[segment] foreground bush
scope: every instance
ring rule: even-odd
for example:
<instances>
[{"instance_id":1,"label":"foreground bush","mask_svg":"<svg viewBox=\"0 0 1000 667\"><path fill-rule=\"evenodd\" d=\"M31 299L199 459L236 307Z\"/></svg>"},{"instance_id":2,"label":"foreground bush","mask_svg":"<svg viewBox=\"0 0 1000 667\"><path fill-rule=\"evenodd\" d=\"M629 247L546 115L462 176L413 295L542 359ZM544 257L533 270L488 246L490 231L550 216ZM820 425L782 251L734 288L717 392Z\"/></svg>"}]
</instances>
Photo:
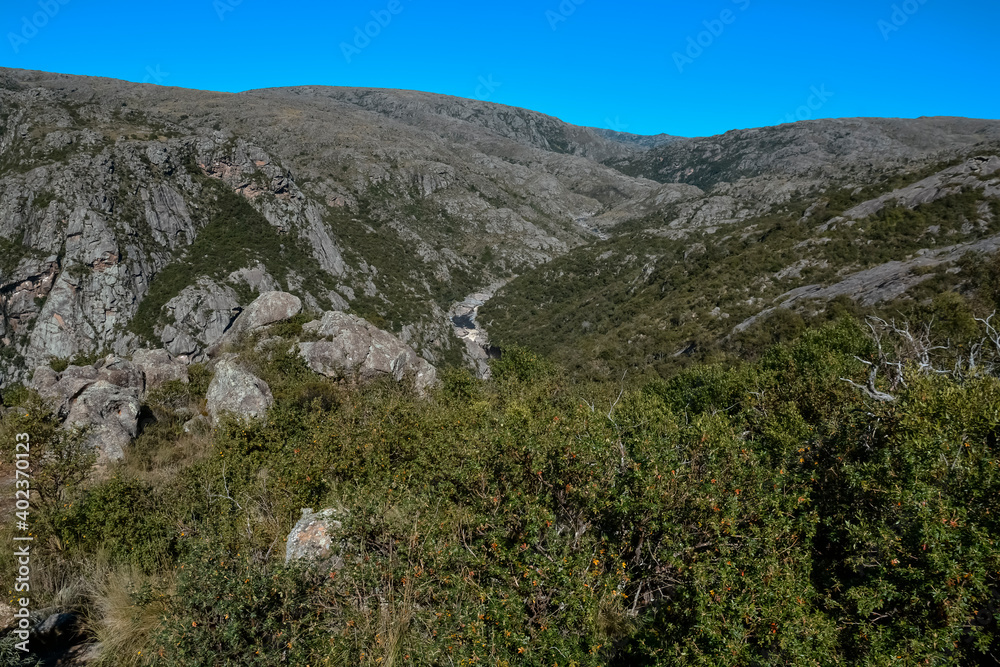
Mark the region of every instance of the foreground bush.
<instances>
[{"instance_id":1,"label":"foreground bush","mask_svg":"<svg viewBox=\"0 0 1000 667\"><path fill-rule=\"evenodd\" d=\"M167 597L161 623L149 636L142 660L159 665L472 665L782 665L995 664L1000 563L996 502L999 492L1000 381L977 375L961 381L912 373L894 402L876 402L841 378L865 381L872 346L857 323L846 320L774 349L753 364L734 368L704 367L642 387L568 385L557 369L525 352L510 354L489 383L450 372L437 396L422 401L396 385L287 387L265 423L230 423L216 433L211 451L169 482L153 484L121 474L82 493L64 513L62 559L88 559L97 547L91 536L104 535L124 563L143 571L159 567L175 584ZM335 571L283 565L284 539L303 507L348 509L343 535L344 568ZM102 517L93 507L121 508Z\"/></svg>"}]
</instances>

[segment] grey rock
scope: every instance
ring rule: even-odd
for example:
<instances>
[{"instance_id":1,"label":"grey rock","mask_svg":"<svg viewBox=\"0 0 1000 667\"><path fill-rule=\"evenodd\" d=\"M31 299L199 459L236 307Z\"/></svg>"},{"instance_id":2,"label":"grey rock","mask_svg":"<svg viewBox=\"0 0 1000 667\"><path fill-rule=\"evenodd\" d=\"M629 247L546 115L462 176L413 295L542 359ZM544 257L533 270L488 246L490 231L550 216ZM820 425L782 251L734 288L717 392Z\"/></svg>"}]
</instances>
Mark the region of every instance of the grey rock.
<instances>
[{"instance_id":1,"label":"grey rock","mask_svg":"<svg viewBox=\"0 0 1000 667\"><path fill-rule=\"evenodd\" d=\"M228 276L228 281L235 283L243 283L253 291L259 293L279 290L279 284L267 271L266 267L259 262L255 262L252 266L237 270Z\"/></svg>"},{"instance_id":2,"label":"grey rock","mask_svg":"<svg viewBox=\"0 0 1000 667\"><path fill-rule=\"evenodd\" d=\"M138 433L138 420L145 383L142 372L130 361L110 355L93 366L70 366L60 374L45 365L35 370L31 385L51 406L62 421L64 427L85 429L89 445L98 451L99 461L114 461L123 458L126 449Z\"/></svg>"},{"instance_id":3,"label":"grey rock","mask_svg":"<svg viewBox=\"0 0 1000 667\"><path fill-rule=\"evenodd\" d=\"M949 195L958 193L967 188L987 189L987 195L994 196L1000 194L1000 179L984 180L1000 172L1000 157L994 156L972 158L959 165L946 169L918 182L856 206L844 212L842 217L847 220L859 220L877 213L890 204L895 204L912 209L922 204L930 203Z\"/></svg>"},{"instance_id":4,"label":"grey rock","mask_svg":"<svg viewBox=\"0 0 1000 667\"><path fill-rule=\"evenodd\" d=\"M300 313L302 309L302 302L299 297L285 292L271 291L262 294L240 313L232 325L209 351L212 355L225 344L235 342L244 334L253 332L275 323L290 319Z\"/></svg>"},{"instance_id":5,"label":"grey rock","mask_svg":"<svg viewBox=\"0 0 1000 667\"><path fill-rule=\"evenodd\" d=\"M197 361L203 359L205 350L218 343L239 312L239 302L233 289L203 277L198 279L195 284L186 288L166 304L168 318L174 323L163 328L160 337L165 349L173 356L190 358Z\"/></svg>"},{"instance_id":6,"label":"grey rock","mask_svg":"<svg viewBox=\"0 0 1000 667\"><path fill-rule=\"evenodd\" d=\"M312 508L303 508L301 517L287 537L285 563L287 564L299 561L330 561L333 568L338 569L343 566L342 547L338 534L344 525L338 518L344 518L344 513L332 508L325 509L314 513Z\"/></svg>"},{"instance_id":7,"label":"grey rock","mask_svg":"<svg viewBox=\"0 0 1000 667\"><path fill-rule=\"evenodd\" d=\"M324 339L316 342L299 343L299 354L313 371L329 377L354 376L363 381L389 376L398 381L411 374L418 392L423 394L436 381L436 370L410 347L391 334L377 328L365 320L354 315L334 311L325 313L322 319L304 325L303 330Z\"/></svg>"},{"instance_id":8,"label":"grey rock","mask_svg":"<svg viewBox=\"0 0 1000 667\"><path fill-rule=\"evenodd\" d=\"M165 349L147 350L136 350L131 361L142 372L145 382L145 391L150 392L170 381L179 381L185 383L189 382L187 366L183 361L173 358Z\"/></svg>"},{"instance_id":9,"label":"grey rock","mask_svg":"<svg viewBox=\"0 0 1000 667\"><path fill-rule=\"evenodd\" d=\"M202 432L206 432L211 429L212 424L210 419L204 415L198 415L184 422L182 428L184 433L189 434Z\"/></svg>"},{"instance_id":10,"label":"grey rock","mask_svg":"<svg viewBox=\"0 0 1000 667\"><path fill-rule=\"evenodd\" d=\"M215 374L209 386L206 398L206 408L211 418L213 426L217 426L225 413L230 413L240 418L258 419L263 417L275 401L269 387L264 381L243 369L231 358L224 358L216 365Z\"/></svg>"},{"instance_id":11,"label":"grey rock","mask_svg":"<svg viewBox=\"0 0 1000 667\"><path fill-rule=\"evenodd\" d=\"M31 628L29 640L35 654L58 650L69 646L80 635L80 622L76 614L65 612L57 612L48 616L40 623Z\"/></svg>"}]
</instances>

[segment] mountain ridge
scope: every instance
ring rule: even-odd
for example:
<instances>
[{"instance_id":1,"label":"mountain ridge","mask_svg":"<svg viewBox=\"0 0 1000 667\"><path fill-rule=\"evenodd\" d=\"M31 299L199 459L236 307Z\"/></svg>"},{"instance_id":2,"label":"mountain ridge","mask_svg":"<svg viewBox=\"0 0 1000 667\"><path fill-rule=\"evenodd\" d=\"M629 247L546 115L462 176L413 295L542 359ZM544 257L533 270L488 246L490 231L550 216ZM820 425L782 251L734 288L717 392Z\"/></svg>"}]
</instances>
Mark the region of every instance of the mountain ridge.
<instances>
[{"instance_id":1,"label":"mountain ridge","mask_svg":"<svg viewBox=\"0 0 1000 667\"><path fill-rule=\"evenodd\" d=\"M873 199L1000 145L1000 121L943 118L818 120L702 138L646 137L566 124L551 116L504 105L416 91L310 86L218 93L0 68L0 232L7 254L0 278L5 352L4 383L15 380L47 360L161 345L197 359L232 318L228 313L264 289L296 292L311 311L350 310L395 333L432 363L483 367L483 349L455 336L448 312L494 284L508 294L558 258L612 244L633 248L622 256L640 257L649 238L667 239L689 256L712 238L735 238L769 219L811 219L836 209L839 201Z\"/></svg>"}]
</instances>

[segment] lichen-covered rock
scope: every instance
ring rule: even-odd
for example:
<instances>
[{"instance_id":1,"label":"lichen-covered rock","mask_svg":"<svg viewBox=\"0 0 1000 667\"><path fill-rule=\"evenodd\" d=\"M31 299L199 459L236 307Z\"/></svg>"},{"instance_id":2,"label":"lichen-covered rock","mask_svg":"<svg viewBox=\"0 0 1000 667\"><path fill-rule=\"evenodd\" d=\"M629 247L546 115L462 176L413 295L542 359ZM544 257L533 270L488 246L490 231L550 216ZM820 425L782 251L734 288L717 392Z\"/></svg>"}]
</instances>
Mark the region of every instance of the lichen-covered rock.
<instances>
[{"instance_id":1,"label":"lichen-covered rock","mask_svg":"<svg viewBox=\"0 0 1000 667\"><path fill-rule=\"evenodd\" d=\"M88 443L97 450L99 462L114 461L123 458L126 449L138 432L138 420L141 407L141 397L145 390L145 379L139 368L130 361L112 355L91 366L71 366L59 374L48 366L38 367L30 385L48 402L67 428L81 428L86 430Z\"/></svg>"},{"instance_id":2,"label":"lichen-covered rock","mask_svg":"<svg viewBox=\"0 0 1000 667\"><path fill-rule=\"evenodd\" d=\"M326 312L322 319L303 325L303 331L320 336L323 340L299 343L299 354L313 371L329 377L355 376L363 381L389 376L398 381L412 373L417 392L424 393L436 379L436 370L410 347L391 334L379 329L362 318L341 312Z\"/></svg>"},{"instance_id":3,"label":"lichen-covered rock","mask_svg":"<svg viewBox=\"0 0 1000 667\"><path fill-rule=\"evenodd\" d=\"M168 318L174 323L163 328L159 336L165 348L172 356L198 361L204 357L204 351L218 342L239 313L239 302L235 291L228 286L220 285L206 278L199 278L195 284L186 288L166 304Z\"/></svg>"},{"instance_id":4,"label":"lichen-covered rock","mask_svg":"<svg viewBox=\"0 0 1000 667\"><path fill-rule=\"evenodd\" d=\"M145 382L145 392L153 391L169 381L179 381L185 383L189 382L187 366L183 361L173 358L164 348L154 350L137 350L132 357L133 364L142 372Z\"/></svg>"},{"instance_id":5,"label":"lichen-covered rock","mask_svg":"<svg viewBox=\"0 0 1000 667\"><path fill-rule=\"evenodd\" d=\"M213 425L217 425L225 413L231 413L241 418L262 418L275 401L266 382L243 369L232 359L223 359L217 365L206 396L207 409L212 420Z\"/></svg>"},{"instance_id":6,"label":"lichen-covered rock","mask_svg":"<svg viewBox=\"0 0 1000 667\"><path fill-rule=\"evenodd\" d=\"M242 334L253 332L271 324L290 319L300 313L302 309L302 302L300 298L289 293L277 291L270 291L262 294L240 313L232 325L209 351L212 355L220 349L227 343L235 342Z\"/></svg>"},{"instance_id":7,"label":"lichen-covered rock","mask_svg":"<svg viewBox=\"0 0 1000 667\"><path fill-rule=\"evenodd\" d=\"M334 570L344 566L341 552L342 546L337 534L342 530L342 523L337 517L343 518L343 513L333 508L326 509L314 513L312 508L304 508L300 519L287 537L285 564L300 561L322 561L329 560Z\"/></svg>"}]
</instances>

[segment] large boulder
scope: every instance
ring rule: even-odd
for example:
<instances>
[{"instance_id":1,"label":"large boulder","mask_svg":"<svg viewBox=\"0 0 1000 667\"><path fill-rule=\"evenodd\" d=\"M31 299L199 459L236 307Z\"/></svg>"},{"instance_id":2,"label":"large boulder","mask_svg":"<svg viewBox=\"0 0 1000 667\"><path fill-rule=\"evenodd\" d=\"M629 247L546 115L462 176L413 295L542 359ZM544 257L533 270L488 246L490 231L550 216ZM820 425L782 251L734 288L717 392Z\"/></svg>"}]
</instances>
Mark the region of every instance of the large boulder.
<instances>
[{"instance_id":1,"label":"large boulder","mask_svg":"<svg viewBox=\"0 0 1000 667\"><path fill-rule=\"evenodd\" d=\"M158 332L165 349L172 355L186 360L199 361L204 359L206 349L216 344L239 313L239 302L236 292L229 286L217 284L208 278L203 277L183 290L166 304L165 308L172 323Z\"/></svg>"},{"instance_id":2,"label":"large boulder","mask_svg":"<svg viewBox=\"0 0 1000 667\"><path fill-rule=\"evenodd\" d=\"M226 344L237 341L242 334L253 332L272 324L293 318L302 311L302 302L298 297L289 293L277 291L270 291L262 294L243 310L231 326L213 347L209 349L209 354L214 354Z\"/></svg>"},{"instance_id":3,"label":"large boulder","mask_svg":"<svg viewBox=\"0 0 1000 667\"><path fill-rule=\"evenodd\" d=\"M189 380L187 365L182 361L171 356L166 349L147 350L137 350L133 355L132 362L143 374L146 392L153 391L169 381L179 381L186 384Z\"/></svg>"},{"instance_id":4,"label":"large boulder","mask_svg":"<svg viewBox=\"0 0 1000 667\"><path fill-rule=\"evenodd\" d=\"M314 513L312 508L303 508L301 517L288 536L286 543L286 564L298 561L329 561L336 570L344 565L340 552L341 546L338 534L342 529L342 522L336 518L344 516L336 509L330 508Z\"/></svg>"},{"instance_id":5,"label":"large boulder","mask_svg":"<svg viewBox=\"0 0 1000 667\"><path fill-rule=\"evenodd\" d=\"M215 374L209 386L206 398L207 409L214 425L218 425L224 413L232 413L238 417L255 419L263 417L275 401L266 382L243 369L231 358L224 358L216 365Z\"/></svg>"},{"instance_id":6,"label":"large boulder","mask_svg":"<svg viewBox=\"0 0 1000 667\"><path fill-rule=\"evenodd\" d=\"M100 461L116 461L122 459L126 449L138 433L138 421L142 402L134 391L118 387L106 381L98 381L88 387L74 399L64 425L71 427L87 428L88 440L98 451Z\"/></svg>"},{"instance_id":7,"label":"large boulder","mask_svg":"<svg viewBox=\"0 0 1000 667\"><path fill-rule=\"evenodd\" d=\"M329 377L355 376L362 381L389 376L398 381L411 374L418 392L423 393L436 379L436 370L410 347L391 334L377 328L362 318L341 312L326 312L322 319L304 325L303 332L322 338L318 341L299 343L299 354L313 371Z\"/></svg>"},{"instance_id":8,"label":"large boulder","mask_svg":"<svg viewBox=\"0 0 1000 667\"><path fill-rule=\"evenodd\" d=\"M119 460L124 456L125 450L138 433L138 422L145 385L143 373L130 361L111 355L91 366L70 366L60 373L47 366L37 368L30 384L50 405L67 428L81 428L86 430L88 443L97 450L99 462Z\"/></svg>"}]
</instances>

